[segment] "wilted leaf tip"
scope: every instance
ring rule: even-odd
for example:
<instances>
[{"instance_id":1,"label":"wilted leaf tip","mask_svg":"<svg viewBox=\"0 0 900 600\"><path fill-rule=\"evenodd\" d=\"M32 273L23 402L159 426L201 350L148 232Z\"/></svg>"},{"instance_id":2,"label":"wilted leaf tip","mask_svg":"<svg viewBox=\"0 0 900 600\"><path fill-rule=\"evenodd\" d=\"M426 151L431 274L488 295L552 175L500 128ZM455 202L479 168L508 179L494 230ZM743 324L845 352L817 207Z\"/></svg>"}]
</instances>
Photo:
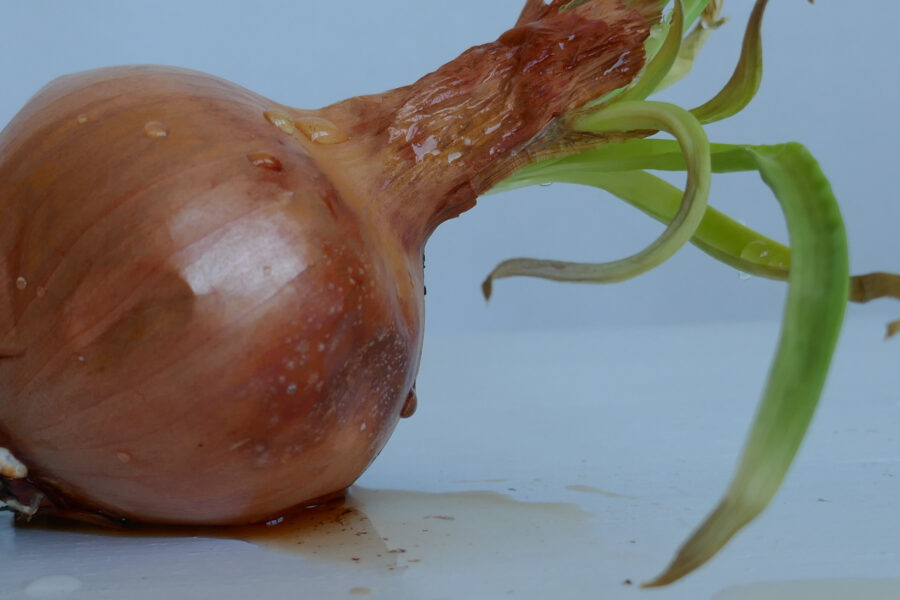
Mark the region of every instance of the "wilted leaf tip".
<instances>
[{"instance_id":1,"label":"wilted leaf tip","mask_svg":"<svg viewBox=\"0 0 900 600\"><path fill-rule=\"evenodd\" d=\"M493 273L491 273L484 281L481 286L482 292L486 302L490 301L492 294Z\"/></svg>"}]
</instances>

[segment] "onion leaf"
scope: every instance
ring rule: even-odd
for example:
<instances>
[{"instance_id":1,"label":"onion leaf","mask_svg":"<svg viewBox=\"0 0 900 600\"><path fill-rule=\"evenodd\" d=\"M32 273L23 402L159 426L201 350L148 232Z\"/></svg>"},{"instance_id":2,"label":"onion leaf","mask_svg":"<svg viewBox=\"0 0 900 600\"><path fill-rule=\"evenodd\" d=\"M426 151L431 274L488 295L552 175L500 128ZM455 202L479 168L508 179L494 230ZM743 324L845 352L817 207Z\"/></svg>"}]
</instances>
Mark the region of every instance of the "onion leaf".
<instances>
[{"instance_id":1,"label":"onion leaf","mask_svg":"<svg viewBox=\"0 0 900 600\"><path fill-rule=\"evenodd\" d=\"M846 241L837 203L817 163L803 146L794 143L775 146L712 145L712 169L721 172L757 169L781 203L788 225L793 252L709 208L692 241L703 249L742 270L776 278L789 276L789 288L781 339L768 383L736 476L719 506L684 546L665 573L647 585L666 585L690 572L714 555L734 534L763 510L779 487L804 436L819 398L837 338L849 292L849 280ZM637 170L619 171L622 166L675 169L686 168L677 143L666 140L635 140L532 167L504 183L505 188L551 180L578 183L604 188L664 222L671 220L680 195L678 189L653 175ZM892 287L887 274L875 274L881 276L868 282L873 295ZM744 249L750 244L765 244L769 256L748 257ZM605 155L608 148L621 151Z\"/></svg>"},{"instance_id":2,"label":"onion leaf","mask_svg":"<svg viewBox=\"0 0 900 600\"><path fill-rule=\"evenodd\" d=\"M761 30L763 16L768 0L757 0L750 17L743 41L741 55L733 75L718 94L707 102L691 111L702 123L706 124L724 119L736 114L749 104L758 90L761 82L763 69Z\"/></svg>"},{"instance_id":3,"label":"onion leaf","mask_svg":"<svg viewBox=\"0 0 900 600\"><path fill-rule=\"evenodd\" d=\"M652 88L639 94L629 95L629 100L643 99L654 92L667 86L666 82L680 63L683 67L683 55L684 43L691 43L694 47L693 53L699 52L702 45L693 40L693 32L682 43L682 36L710 5L711 0L676 0L671 18L654 25L644 45L645 57L647 64L642 74L635 84L643 89ZM598 106L606 104L621 96L627 90L620 88L589 102L587 106ZM642 80L654 80L653 86L643 84ZM677 42L678 47L673 53L669 48ZM663 64L668 64L668 69L662 69ZM661 5L667 4L668 0L662 0ZM672 27L680 23L680 28Z\"/></svg>"},{"instance_id":4,"label":"onion leaf","mask_svg":"<svg viewBox=\"0 0 900 600\"><path fill-rule=\"evenodd\" d=\"M716 0L707 5L703 13L701 22L697 23L694 28L684 39L675 62L667 75L659 85L656 91L662 90L676 83L688 75L692 69L695 61L700 52L710 37L713 31L725 23L727 19L720 16L722 1Z\"/></svg>"},{"instance_id":5,"label":"onion leaf","mask_svg":"<svg viewBox=\"0 0 900 600\"><path fill-rule=\"evenodd\" d=\"M711 178L709 144L705 133L695 118L688 112L674 105L657 102L620 102L599 110L588 111L577 116L571 125L572 130L594 132L631 131L647 129L666 130L674 135L684 156L688 174L685 192L679 209L663 234L643 250L627 258L605 263L580 263L524 258L513 259L502 262L488 276L481 287L485 296L489 300L494 279L516 276L530 276L560 281L606 283L621 281L634 277L661 264L692 238L705 213Z\"/></svg>"},{"instance_id":6,"label":"onion leaf","mask_svg":"<svg viewBox=\"0 0 900 600\"><path fill-rule=\"evenodd\" d=\"M683 171L686 165L677 142L661 139L639 139L605 146L576 155L535 164L523 168L491 190L495 193L527 186L556 182L586 185L604 189L661 222L668 223L672 220L680 203L681 191L671 184L639 169ZM718 260L748 274L778 280L787 280L790 263L790 250L784 245L743 225L712 207L708 207L691 243ZM881 298L900 299L900 274L877 272L853 276L850 282L850 301L864 303ZM755 149L765 152L776 150L779 146L757 146L714 143L710 145L712 173L756 171L756 164L750 152Z\"/></svg>"},{"instance_id":7,"label":"onion leaf","mask_svg":"<svg viewBox=\"0 0 900 600\"><path fill-rule=\"evenodd\" d=\"M682 35L684 35L688 30L700 17L712 0L683 0L684 19L682 25ZM645 44L645 51L649 61L659 52L661 46L668 35L670 24L664 23L656 26Z\"/></svg>"},{"instance_id":8,"label":"onion leaf","mask_svg":"<svg viewBox=\"0 0 900 600\"><path fill-rule=\"evenodd\" d=\"M685 20L683 26L683 33L686 33L689 28L700 18L711 2L715 2L715 0L685 0Z\"/></svg>"},{"instance_id":9,"label":"onion leaf","mask_svg":"<svg viewBox=\"0 0 900 600\"><path fill-rule=\"evenodd\" d=\"M666 586L691 572L713 557L732 537L766 508L784 479L806 433L822 391L839 335L848 298L863 302L883 296L900 297L900 276L880 272L850 278L846 237L840 211L829 184L814 158L798 143L765 146L708 144L700 124L721 120L742 111L758 91L762 74L761 26L767 0L756 0L745 35L740 60L730 80L713 99L688 113L668 104L636 101L684 74L676 72L676 56L684 60L679 68L690 70L693 59L680 36L672 36L704 12L704 26L708 29L718 25L720 2L683 0L676 3L670 24L658 25L645 47L650 60L643 77L630 89L600 100L610 102L605 108L580 111L560 124L574 132L597 132L596 149L565 157L556 157L523 167L492 189L491 193L539 183L565 182L589 185L607 190L669 226L661 237L643 251L624 260L598 264L522 259L502 262L484 282L484 293L489 298L493 279L520 275L567 281L612 282L632 277L661 263L689 239L710 255L745 272L789 281L780 337L768 380L732 481L719 504L687 540L664 572L644 587ZM792 247L767 238L706 205L710 172L757 171L780 202L787 224ZM684 192L645 170L688 170L688 182ZM601 134L630 131L640 137L662 130L673 133L677 141L658 139L619 139ZM888 336L900 332L900 322L889 325ZM696 38L687 42L702 45L701 30Z\"/></svg>"},{"instance_id":10,"label":"onion leaf","mask_svg":"<svg viewBox=\"0 0 900 600\"><path fill-rule=\"evenodd\" d=\"M765 183L773 190L783 209L792 243L793 259L780 340L767 385L735 476L721 502L681 548L665 572L644 586L651 587L666 585L688 574L712 557L728 540L766 507L780 486L807 430L823 387L842 323L849 292L849 263L845 231L838 206L829 184L812 156L800 144L786 144L774 148L749 150Z\"/></svg>"},{"instance_id":11,"label":"onion leaf","mask_svg":"<svg viewBox=\"0 0 900 600\"><path fill-rule=\"evenodd\" d=\"M625 91L616 98L616 102L635 100L644 100L654 92L670 71L678 58L682 40L682 33L684 26L684 9L682 0L675 0L675 2L668 33L659 52L647 63L641 75L633 86Z\"/></svg>"}]
</instances>

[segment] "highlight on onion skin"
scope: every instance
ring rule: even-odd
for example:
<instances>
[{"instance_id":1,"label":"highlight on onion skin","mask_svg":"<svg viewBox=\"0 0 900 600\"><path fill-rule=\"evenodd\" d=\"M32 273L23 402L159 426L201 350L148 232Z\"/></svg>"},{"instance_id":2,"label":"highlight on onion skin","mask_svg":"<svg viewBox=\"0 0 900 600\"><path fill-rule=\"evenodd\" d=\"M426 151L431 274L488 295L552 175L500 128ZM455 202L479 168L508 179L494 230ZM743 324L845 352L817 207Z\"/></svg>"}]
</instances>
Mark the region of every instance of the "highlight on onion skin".
<instances>
[{"instance_id":1,"label":"highlight on onion skin","mask_svg":"<svg viewBox=\"0 0 900 600\"><path fill-rule=\"evenodd\" d=\"M423 243L439 223L469 208L488 183L522 161L519 152L563 113L629 82L643 65L643 44L658 10L641 13L615 0L600 0L568 11L530 1L519 25L495 42L474 48L411 86L313 111L292 109L209 75L167 67L121 67L62 77L41 90L0 134L1 349L0 444L28 468L27 478L4 479L4 493L33 514L160 523L238 524L262 521L346 489L378 454L402 414L409 415L423 339Z\"/></svg>"}]
</instances>

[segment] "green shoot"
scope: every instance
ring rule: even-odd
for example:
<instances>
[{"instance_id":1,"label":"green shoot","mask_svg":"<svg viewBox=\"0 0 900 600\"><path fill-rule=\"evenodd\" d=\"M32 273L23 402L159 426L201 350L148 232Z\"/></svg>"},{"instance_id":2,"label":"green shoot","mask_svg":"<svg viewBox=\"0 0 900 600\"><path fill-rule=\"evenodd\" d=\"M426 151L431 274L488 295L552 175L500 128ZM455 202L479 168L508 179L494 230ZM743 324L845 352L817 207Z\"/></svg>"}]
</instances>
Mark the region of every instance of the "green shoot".
<instances>
[{"instance_id":1,"label":"green shoot","mask_svg":"<svg viewBox=\"0 0 900 600\"><path fill-rule=\"evenodd\" d=\"M698 55L710 37L713 31L725 23L727 19L721 17L721 10L722 0L716 0L706 6L700 22L696 24L694 28L683 40L680 51L672 68L657 88L657 92L665 89L678 82L689 74Z\"/></svg>"},{"instance_id":2,"label":"green shoot","mask_svg":"<svg viewBox=\"0 0 900 600\"><path fill-rule=\"evenodd\" d=\"M848 299L863 302L882 297L900 298L900 276L880 272L849 278L847 244L838 204L816 161L803 146L793 143L765 146L709 144L700 124L728 118L746 107L759 89L762 73L761 26L767 0L756 0L746 31L739 62L730 80L714 98L689 112L667 104L643 101L645 97L687 74L709 31L721 24L721 0L676 0L669 21L656 27L645 45L649 62L633 86L612 93L557 121L557 126L579 140L593 140L594 149L584 151L584 143L566 153L564 146L552 157L521 168L490 191L495 192L541 183L566 182L602 188L668 225L662 236L642 252L623 260L597 264L514 258L499 265L484 282L484 294L490 297L492 281L501 277L530 276L564 281L613 282L632 277L662 263L688 240L714 257L744 272L789 282L779 344L763 394L734 477L721 502L684 544L663 573L645 586L652 587L670 584L707 562L743 527L763 511L779 489L802 442L823 389ZM788 227L790 247L757 233L706 205L710 172L757 171L779 201ZM684 193L647 170L687 170L688 178ZM677 140L648 138L659 131L669 131ZM682 40L683 33L702 15L703 22ZM900 333L900 321L889 325L888 336Z\"/></svg>"},{"instance_id":3,"label":"green shoot","mask_svg":"<svg viewBox=\"0 0 900 600\"><path fill-rule=\"evenodd\" d=\"M667 130L676 137L687 164L688 178L681 206L663 234L645 249L630 257L606 263L578 263L521 258L504 261L493 270L483 283L483 292L486 298L491 298L493 280L513 276L530 276L560 281L605 283L622 281L636 276L661 264L692 238L705 213L710 182L710 157L708 141L700 124L686 111L673 105L656 102L618 102L605 109L589 112L575 119L574 129L593 133L650 129Z\"/></svg>"},{"instance_id":4,"label":"green shoot","mask_svg":"<svg viewBox=\"0 0 900 600\"><path fill-rule=\"evenodd\" d=\"M753 8L743 42L741 56L732 77L715 97L691 111L702 123L706 124L724 119L736 114L748 105L759 89L763 72L761 29L763 16L768 0L758 0Z\"/></svg>"},{"instance_id":5,"label":"green shoot","mask_svg":"<svg viewBox=\"0 0 900 600\"><path fill-rule=\"evenodd\" d=\"M804 437L821 393L840 331L849 291L849 262L844 229L838 206L827 181L813 158L799 144L787 144L770 150L750 150L761 176L777 197L785 215L792 243L792 263L780 342L763 396L734 479L720 504L683 546L665 572L645 586L652 587L668 584L692 571L708 560L737 532L765 508L779 488Z\"/></svg>"},{"instance_id":6,"label":"green shoot","mask_svg":"<svg viewBox=\"0 0 900 600\"><path fill-rule=\"evenodd\" d=\"M659 52L648 62L642 74L637 81L635 85L625 91L617 97L616 101L643 100L652 94L670 71L678 56L681 46L684 23L684 10L682 0L676 0L668 33Z\"/></svg>"}]
</instances>

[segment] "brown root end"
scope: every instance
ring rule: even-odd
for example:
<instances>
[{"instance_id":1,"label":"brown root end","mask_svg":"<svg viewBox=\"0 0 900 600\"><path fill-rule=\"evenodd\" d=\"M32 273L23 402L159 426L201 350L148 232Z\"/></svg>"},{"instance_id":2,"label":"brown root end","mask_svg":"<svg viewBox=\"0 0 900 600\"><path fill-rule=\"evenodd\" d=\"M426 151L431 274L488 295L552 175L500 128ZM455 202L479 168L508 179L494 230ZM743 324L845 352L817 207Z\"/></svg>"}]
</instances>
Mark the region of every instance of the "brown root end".
<instances>
[{"instance_id":1,"label":"brown root end","mask_svg":"<svg viewBox=\"0 0 900 600\"><path fill-rule=\"evenodd\" d=\"M104 528L121 529L126 521L101 511L73 505L69 502L53 487L30 477L12 478L0 476L0 503L13 512L18 523L27 523L36 518L46 518L80 522Z\"/></svg>"}]
</instances>

